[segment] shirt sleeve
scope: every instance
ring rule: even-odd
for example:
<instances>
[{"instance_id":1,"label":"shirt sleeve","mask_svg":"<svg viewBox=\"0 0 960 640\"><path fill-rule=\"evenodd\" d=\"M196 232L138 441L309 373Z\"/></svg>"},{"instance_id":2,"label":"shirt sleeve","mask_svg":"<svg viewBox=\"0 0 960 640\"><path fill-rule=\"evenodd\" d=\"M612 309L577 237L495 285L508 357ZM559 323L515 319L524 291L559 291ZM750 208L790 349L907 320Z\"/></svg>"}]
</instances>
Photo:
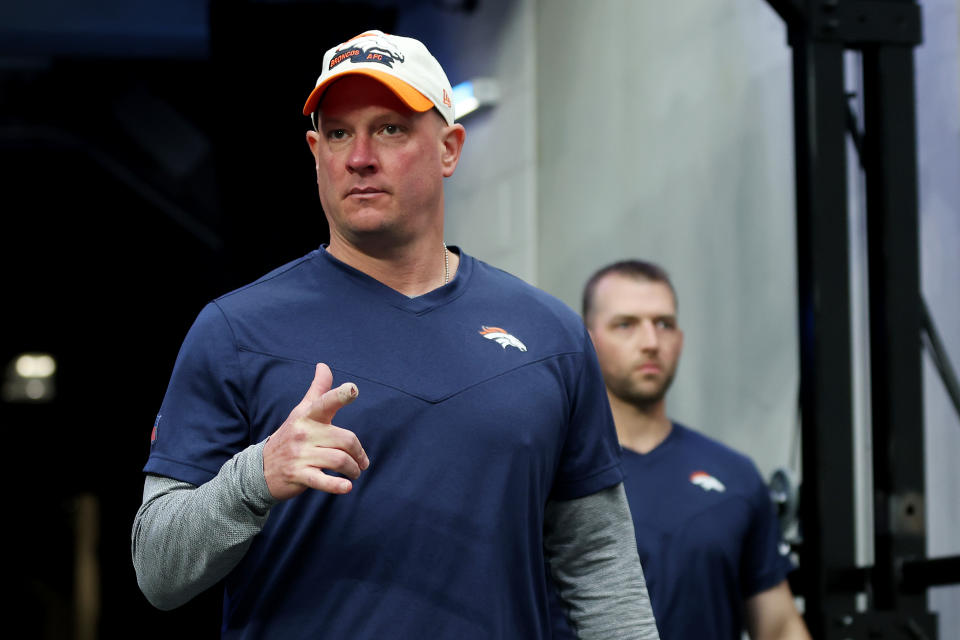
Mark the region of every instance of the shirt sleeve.
<instances>
[{"instance_id":1,"label":"shirt sleeve","mask_svg":"<svg viewBox=\"0 0 960 640\"><path fill-rule=\"evenodd\" d=\"M172 609L185 603L223 578L242 560L254 537L266 523L270 508L277 502L270 494L262 470L262 443L249 447L232 458L213 479L198 487L188 483L149 474L145 480L143 502L135 518L131 540L133 562L140 588L151 603L161 609Z\"/></svg>"},{"instance_id":2,"label":"shirt sleeve","mask_svg":"<svg viewBox=\"0 0 960 640\"><path fill-rule=\"evenodd\" d=\"M560 601L558 605L566 615L564 620L555 620L554 638L568 637L571 630L579 640L597 639L609 640L622 639L655 640L659 637L637 550L632 520L622 483L594 494L566 501L549 501L545 511L544 550Z\"/></svg>"},{"instance_id":3,"label":"shirt sleeve","mask_svg":"<svg viewBox=\"0 0 960 640\"><path fill-rule=\"evenodd\" d=\"M250 431L243 399L242 384L236 343L227 320L216 303L210 303L201 311L186 337L179 353L156 421L148 460L144 472L164 476L199 486L214 477L228 459L250 444Z\"/></svg>"},{"instance_id":4,"label":"shirt sleeve","mask_svg":"<svg viewBox=\"0 0 960 640\"><path fill-rule=\"evenodd\" d=\"M571 395L571 415L551 498L559 500L567 500L592 494L620 483L623 479L620 467L621 454L601 372L589 335L584 327L582 337L582 361L578 371L573 372L574 385Z\"/></svg>"},{"instance_id":5,"label":"shirt sleeve","mask_svg":"<svg viewBox=\"0 0 960 640\"><path fill-rule=\"evenodd\" d=\"M750 496L751 518L751 525L742 550L741 590L745 599L780 583L793 568L792 563L786 553L787 548L783 542L774 506L767 487L758 471L753 466L754 488Z\"/></svg>"}]
</instances>

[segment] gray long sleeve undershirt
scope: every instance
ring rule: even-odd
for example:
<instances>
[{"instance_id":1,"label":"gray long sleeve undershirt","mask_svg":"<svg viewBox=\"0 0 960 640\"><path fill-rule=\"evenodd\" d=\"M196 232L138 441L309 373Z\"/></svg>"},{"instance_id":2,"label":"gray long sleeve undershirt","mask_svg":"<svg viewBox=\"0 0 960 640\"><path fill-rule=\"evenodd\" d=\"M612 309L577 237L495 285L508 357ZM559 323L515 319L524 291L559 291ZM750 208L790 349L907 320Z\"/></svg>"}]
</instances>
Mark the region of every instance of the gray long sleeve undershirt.
<instances>
[{"instance_id":1,"label":"gray long sleeve undershirt","mask_svg":"<svg viewBox=\"0 0 960 640\"><path fill-rule=\"evenodd\" d=\"M223 466L217 476L200 486L149 474L145 480L143 502L135 518L132 534L132 554L138 582L147 599L159 609L171 609L182 605L226 576L242 560L254 537L262 528L274 503L262 474L262 442L240 452ZM569 622L581 640L659 639L637 554L632 521L622 485L574 500L548 502L545 514L544 549L561 598L566 603Z\"/></svg>"},{"instance_id":2,"label":"gray long sleeve undershirt","mask_svg":"<svg viewBox=\"0 0 960 640\"><path fill-rule=\"evenodd\" d=\"M246 448L224 464L217 476L200 486L161 476L147 475L144 486L143 502L135 518L132 534L132 552L138 583L145 596L157 608L168 610L182 605L226 576L242 560L255 535L265 526L270 507L277 502L270 494L263 473L262 452L263 442Z\"/></svg>"},{"instance_id":3,"label":"gray long sleeve undershirt","mask_svg":"<svg viewBox=\"0 0 960 640\"><path fill-rule=\"evenodd\" d=\"M566 603L568 619L578 638L622 640L630 639L659 640L658 633L638 555L633 524L623 485L618 485L584 497L565 501L547 501L544 522L544 549L562 601Z\"/></svg>"}]
</instances>

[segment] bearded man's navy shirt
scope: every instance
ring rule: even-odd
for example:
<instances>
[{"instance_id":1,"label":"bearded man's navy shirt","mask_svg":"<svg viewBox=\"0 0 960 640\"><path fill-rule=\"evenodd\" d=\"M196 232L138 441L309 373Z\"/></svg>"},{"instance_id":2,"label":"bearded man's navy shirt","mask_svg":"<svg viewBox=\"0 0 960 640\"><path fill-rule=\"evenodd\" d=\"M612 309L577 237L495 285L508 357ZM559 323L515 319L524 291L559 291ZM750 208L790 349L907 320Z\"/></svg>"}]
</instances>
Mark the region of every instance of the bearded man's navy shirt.
<instances>
[{"instance_id":1,"label":"bearded man's navy shirt","mask_svg":"<svg viewBox=\"0 0 960 640\"><path fill-rule=\"evenodd\" d=\"M638 549L661 640L741 640L743 630L745 601L749 598L782 582L793 567L786 554L769 489L750 459L728 447L676 422L669 436L646 455L623 448L624 485L634 522Z\"/></svg>"}]
</instances>

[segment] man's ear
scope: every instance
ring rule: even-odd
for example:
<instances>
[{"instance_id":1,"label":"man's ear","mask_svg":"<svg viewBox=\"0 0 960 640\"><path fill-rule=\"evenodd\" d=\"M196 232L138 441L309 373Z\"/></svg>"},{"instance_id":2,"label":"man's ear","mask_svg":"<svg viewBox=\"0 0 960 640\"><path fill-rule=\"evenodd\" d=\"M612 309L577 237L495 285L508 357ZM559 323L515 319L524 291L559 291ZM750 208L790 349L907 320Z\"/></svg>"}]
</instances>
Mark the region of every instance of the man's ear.
<instances>
[{"instance_id":1,"label":"man's ear","mask_svg":"<svg viewBox=\"0 0 960 640\"><path fill-rule=\"evenodd\" d=\"M309 130L306 134L306 140L315 161L315 169L317 176L318 185L320 181L319 169L320 171L319 150L319 145L321 141L320 135L317 131Z\"/></svg>"},{"instance_id":2,"label":"man's ear","mask_svg":"<svg viewBox=\"0 0 960 640\"><path fill-rule=\"evenodd\" d=\"M441 151L441 161L443 169L443 177L450 177L454 172L459 160L465 139L465 129L461 124L456 123L442 128L440 141L442 146Z\"/></svg>"},{"instance_id":3,"label":"man's ear","mask_svg":"<svg viewBox=\"0 0 960 640\"><path fill-rule=\"evenodd\" d=\"M320 134L316 131L312 130L308 130L306 134L306 139L308 146L315 158L317 158L318 148L320 140Z\"/></svg>"}]
</instances>

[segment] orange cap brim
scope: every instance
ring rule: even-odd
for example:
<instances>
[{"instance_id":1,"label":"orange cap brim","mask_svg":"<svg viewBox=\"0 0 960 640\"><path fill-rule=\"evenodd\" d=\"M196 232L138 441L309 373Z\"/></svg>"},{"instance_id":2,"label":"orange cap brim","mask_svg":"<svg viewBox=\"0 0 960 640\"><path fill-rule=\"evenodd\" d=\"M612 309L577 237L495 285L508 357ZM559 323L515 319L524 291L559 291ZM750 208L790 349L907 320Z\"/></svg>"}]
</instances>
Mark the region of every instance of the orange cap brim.
<instances>
[{"instance_id":1,"label":"orange cap brim","mask_svg":"<svg viewBox=\"0 0 960 640\"><path fill-rule=\"evenodd\" d=\"M347 75L365 75L379 81L392 91L399 99L411 109L418 112L423 112L431 110L435 105L421 93L410 85L394 76L375 69L367 69L361 68L343 72L331 77L316 86L309 96L303 108L303 115L309 116L315 111L326 89L336 80Z\"/></svg>"}]
</instances>

